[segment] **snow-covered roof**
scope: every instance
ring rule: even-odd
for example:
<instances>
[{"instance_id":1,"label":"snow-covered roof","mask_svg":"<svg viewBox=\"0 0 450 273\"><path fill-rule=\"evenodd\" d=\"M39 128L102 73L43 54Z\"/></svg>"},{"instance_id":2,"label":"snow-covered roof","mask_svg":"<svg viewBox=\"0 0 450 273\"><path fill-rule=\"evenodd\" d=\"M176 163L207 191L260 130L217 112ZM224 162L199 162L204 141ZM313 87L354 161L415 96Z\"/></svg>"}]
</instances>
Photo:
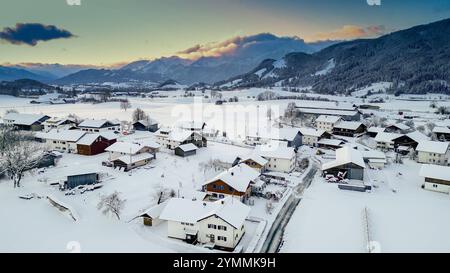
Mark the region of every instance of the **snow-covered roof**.
<instances>
[{"instance_id":1,"label":"snow-covered roof","mask_svg":"<svg viewBox=\"0 0 450 273\"><path fill-rule=\"evenodd\" d=\"M425 177L441 180L448 181L450 181L450 167L445 166L428 164L424 164L421 168L419 174L420 176Z\"/></svg>"},{"instance_id":2,"label":"snow-covered roof","mask_svg":"<svg viewBox=\"0 0 450 273\"><path fill-rule=\"evenodd\" d=\"M191 129L198 130L202 130L206 123L199 121L181 121L177 123L177 127L184 129Z\"/></svg>"},{"instance_id":3,"label":"snow-covered roof","mask_svg":"<svg viewBox=\"0 0 450 273\"><path fill-rule=\"evenodd\" d=\"M98 128L100 128L105 125L104 124L109 122L115 126L119 124L113 121L105 120L85 120L77 126L81 127Z\"/></svg>"},{"instance_id":4,"label":"snow-covered roof","mask_svg":"<svg viewBox=\"0 0 450 273\"><path fill-rule=\"evenodd\" d=\"M446 127L434 127L433 131L431 132L436 133L450 134L450 128Z\"/></svg>"},{"instance_id":5,"label":"snow-covered roof","mask_svg":"<svg viewBox=\"0 0 450 273\"><path fill-rule=\"evenodd\" d=\"M255 153L266 159L269 158L292 159L291 158L295 157L295 153L294 148L285 146L278 143L277 143L272 142L265 145L260 145L256 146L255 151Z\"/></svg>"},{"instance_id":6,"label":"snow-covered roof","mask_svg":"<svg viewBox=\"0 0 450 273\"><path fill-rule=\"evenodd\" d=\"M139 153L141 154L131 155L132 156L126 155L118 158L115 160L118 160L122 162L127 164L131 164L139 162L145 160L153 159L154 155L153 155L149 153Z\"/></svg>"},{"instance_id":7,"label":"snow-covered roof","mask_svg":"<svg viewBox=\"0 0 450 273\"><path fill-rule=\"evenodd\" d=\"M428 141L420 141L416 149L417 151L424 152L441 154L445 154L448 150L449 146L449 144L448 142L444 142L430 141L426 140Z\"/></svg>"},{"instance_id":8,"label":"snow-covered roof","mask_svg":"<svg viewBox=\"0 0 450 273\"><path fill-rule=\"evenodd\" d=\"M268 162L268 161L259 155L254 153L251 153L251 154L243 158L241 161L252 160L262 166L266 165Z\"/></svg>"},{"instance_id":9,"label":"snow-covered roof","mask_svg":"<svg viewBox=\"0 0 450 273\"><path fill-rule=\"evenodd\" d=\"M365 164L361 152L352 148L348 146L346 146L337 150L336 151L336 160L322 164L322 170L325 170L333 168L339 166L347 164L352 163L359 166L363 168L365 168Z\"/></svg>"},{"instance_id":10,"label":"snow-covered roof","mask_svg":"<svg viewBox=\"0 0 450 273\"><path fill-rule=\"evenodd\" d=\"M122 153L129 154L135 154L145 147L139 144L127 142L117 142L105 149L105 151L112 152Z\"/></svg>"},{"instance_id":11,"label":"snow-covered roof","mask_svg":"<svg viewBox=\"0 0 450 273\"><path fill-rule=\"evenodd\" d=\"M306 114L328 115L345 116L353 116L357 114L359 112L355 110L342 110L324 109L304 108L297 108L297 110Z\"/></svg>"},{"instance_id":12,"label":"snow-covered roof","mask_svg":"<svg viewBox=\"0 0 450 273\"><path fill-rule=\"evenodd\" d=\"M158 149L160 148L160 144L159 144L153 140L151 139L140 139L142 140L138 140L137 143L143 146L148 147L152 149Z\"/></svg>"},{"instance_id":13,"label":"snow-covered roof","mask_svg":"<svg viewBox=\"0 0 450 273\"><path fill-rule=\"evenodd\" d=\"M352 121L341 121L333 126L336 128L352 130L354 130L358 129L361 125L364 125L360 122Z\"/></svg>"},{"instance_id":14,"label":"snow-covered roof","mask_svg":"<svg viewBox=\"0 0 450 273\"><path fill-rule=\"evenodd\" d=\"M322 129L318 129L306 127L301 127L303 128L299 128L300 133L305 136L309 136L320 137L324 134L326 133L326 131Z\"/></svg>"},{"instance_id":15,"label":"snow-covered roof","mask_svg":"<svg viewBox=\"0 0 450 273\"><path fill-rule=\"evenodd\" d=\"M187 143L189 144L184 144L177 147L178 148L179 148L185 152L197 150L198 148L197 146L191 143Z\"/></svg>"},{"instance_id":16,"label":"snow-covered roof","mask_svg":"<svg viewBox=\"0 0 450 273\"><path fill-rule=\"evenodd\" d=\"M162 212L166 206L169 200L167 200L163 202L152 207L148 209L143 213L140 215L147 215L151 217L153 219L158 219L160 216Z\"/></svg>"},{"instance_id":17,"label":"snow-covered roof","mask_svg":"<svg viewBox=\"0 0 450 273\"><path fill-rule=\"evenodd\" d=\"M178 129L171 130L168 136L168 139L178 142L182 142L189 138L195 132L191 131Z\"/></svg>"},{"instance_id":18,"label":"snow-covered roof","mask_svg":"<svg viewBox=\"0 0 450 273\"><path fill-rule=\"evenodd\" d=\"M76 142L81 139L87 133L79 130L59 130L55 129L46 133L40 132L36 133L36 138L51 140L63 141L72 142Z\"/></svg>"},{"instance_id":19,"label":"snow-covered roof","mask_svg":"<svg viewBox=\"0 0 450 273\"><path fill-rule=\"evenodd\" d=\"M10 121L14 124L19 125L31 125L48 116L40 114L28 114L14 113L10 113L8 114L7 114L3 117L4 121Z\"/></svg>"},{"instance_id":20,"label":"snow-covered roof","mask_svg":"<svg viewBox=\"0 0 450 273\"><path fill-rule=\"evenodd\" d=\"M323 122L336 124L334 123L338 122L341 118L338 116L324 115L320 115L316 120L316 122Z\"/></svg>"},{"instance_id":21,"label":"snow-covered roof","mask_svg":"<svg viewBox=\"0 0 450 273\"><path fill-rule=\"evenodd\" d=\"M391 133L383 132L379 132L374 139L377 142L391 143L395 139L402 136L401 134Z\"/></svg>"},{"instance_id":22,"label":"snow-covered roof","mask_svg":"<svg viewBox=\"0 0 450 273\"><path fill-rule=\"evenodd\" d=\"M200 200L198 201L204 200L207 194L206 192L196 190L184 189L180 189L178 193L179 196L178 197L180 198L192 200Z\"/></svg>"},{"instance_id":23,"label":"snow-covered roof","mask_svg":"<svg viewBox=\"0 0 450 273\"><path fill-rule=\"evenodd\" d=\"M293 141L299 132L299 129L297 128L280 128L273 133L273 135L272 139L277 139L284 140Z\"/></svg>"},{"instance_id":24,"label":"snow-covered roof","mask_svg":"<svg viewBox=\"0 0 450 273\"><path fill-rule=\"evenodd\" d=\"M318 143L318 144L334 146L340 146L344 144L345 142L341 140L335 139L321 139Z\"/></svg>"},{"instance_id":25,"label":"snow-covered roof","mask_svg":"<svg viewBox=\"0 0 450 273\"><path fill-rule=\"evenodd\" d=\"M158 123L156 120L152 119L147 119L149 120L139 120L133 124L139 123L147 127L151 125L154 125Z\"/></svg>"},{"instance_id":26,"label":"snow-covered roof","mask_svg":"<svg viewBox=\"0 0 450 273\"><path fill-rule=\"evenodd\" d=\"M100 134L85 134L81 139L77 141L77 144L82 145L91 145L96 139L100 137Z\"/></svg>"},{"instance_id":27,"label":"snow-covered roof","mask_svg":"<svg viewBox=\"0 0 450 273\"><path fill-rule=\"evenodd\" d=\"M385 131L385 128L381 127L376 127L372 126L374 127L369 127L367 130L368 132L373 133L380 133Z\"/></svg>"},{"instance_id":28,"label":"snow-covered roof","mask_svg":"<svg viewBox=\"0 0 450 273\"><path fill-rule=\"evenodd\" d=\"M363 157L363 159L368 159L366 160L375 159L381 159L386 160L386 156L383 152L375 150L370 150L368 151L363 151L361 152Z\"/></svg>"},{"instance_id":29,"label":"snow-covered roof","mask_svg":"<svg viewBox=\"0 0 450 273\"><path fill-rule=\"evenodd\" d=\"M386 127L395 127L401 130L406 130L410 129L410 127L404 124L400 123L394 123L396 124L391 124Z\"/></svg>"},{"instance_id":30,"label":"snow-covered roof","mask_svg":"<svg viewBox=\"0 0 450 273\"><path fill-rule=\"evenodd\" d=\"M190 223L194 224L208 217L215 215L236 228L240 228L242 226L250 211L250 208L241 202L234 200L230 197L214 202L194 201L189 199L175 198L170 199L160 215L160 219L170 221Z\"/></svg>"},{"instance_id":31,"label":"snow-covered roof","mask_svg":"<svg viewBox=\"0 0 450 273\"><path fill-rule=\"evenodd\" d=\"M414 131L405 135L407 136L413 140L417 142L423 141L425 140L429 140L429 138L425 135L422 133L418 131Z\"/></svg>"},{"instance_id":32,"label":"snow-covered roof","mask_svg":"<svg viewBox=\"0 0 450 273\"><path fill-rule=\"evenodd\" d=\"M90 145L101 136L102 137L108 140L112 140L117 139L117 136L112 132L103 132L101 133L88 133L83 136L80 140L78 140L77 144L84 145Z\"/></svg>"},{"instance_id":33,"label":"snow-covered roof","mask_svg":"<svg viewBox=\"0 0 450 273\"><path fill-rule=\"evenodd\" d=\"M66 118L64 118L53 117L42 123L45 124L50 125L54 125L58 126L62 124L67 121L74 123L76 122L70 119Z\"/></svg>"},{"instance_id":34,"label":"snow-covered roof","mask_svg":"<svg viewBox=\"0 0 450 273\"><path fill-rule=\"evenodd\" d=\"M203 185L209 184L218 180L222 181L236 190L240 192L245 192L249 186L250 182L255 181L259 176L261 174L252 168L245 164L239 164L219 174L213 178L203 183Z\"/></svg>"}]
</instances>

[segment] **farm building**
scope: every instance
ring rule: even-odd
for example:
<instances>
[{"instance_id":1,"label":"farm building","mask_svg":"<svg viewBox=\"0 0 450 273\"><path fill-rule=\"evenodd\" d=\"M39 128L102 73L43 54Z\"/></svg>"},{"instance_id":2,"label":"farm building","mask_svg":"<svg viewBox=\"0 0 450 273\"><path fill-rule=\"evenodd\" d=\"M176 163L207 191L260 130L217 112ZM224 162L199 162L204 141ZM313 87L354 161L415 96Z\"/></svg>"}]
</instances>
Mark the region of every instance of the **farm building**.
<instances>
[{"instance_id":1,"label":"farm building","mask_svg":"<svg viewBox=\"0 0 450 273\"><path fill-rule=\"evenodd\" d=\"M120 123L115 121L103 120L86 120L84 121L78 125L78 128L83 131L90 132L94 132L96 133L101 132L112 131L116 132L120 131Z\"/></svg>"},{"instance_id":2,"label":"farm building","mask_svg":"<svg viewBox=\"0 0 450 273\"><path fill-rule=\"evenodd\" d=\"M44 128L43 124L46 120L50 119L50 117L46 115L36 114L27 114L13 113L9 113L4 116L3 119L4 124L14 126L16 129L26 131L42 131Z\"/></svg>"},{"instance_id":3,"label":"farm building","mask_svg":"<svg viewBox=\"0 0 450 273\"><path fill-rule=\"evenodd\" d=\"M113 144L117 141L117 136L111 132L101 133L87 134L82 137L77 143L77 148L78 154L82 155L86 155L88 156L100 154L105 152L105 149Z\"/></svg>"},{"instance_id":4,"label":"farm building","mask_svg":"<svg viewBox=\"0 0 450 273\"><path fill-rule=\"evenodd\" d=\"M353 180L364 180L364 174L365 164L361 152L350 147L347 146L340 149L336 150L336 160L322 164L322 170L324 174L332 174L337 176L339 172L345 173L345 178Z\"/></svg>"},{"instance_id":5,"label":"farm building","mask_svg":"<svg viewBox=\"0 0 450 273\"><path fill-rule=\"evenodd\" d=\"M156 132L158 129L158 123L154 120L148 119L150 120L140 120L133 123L133 129L137 131L145 131Z\"/></svg>"},{"instance_id":6,"label":"farm building","mask_svg":"<svg viewBox=\"0 0 450 273\"><path fill-rule=\"evenodd\" d=\"M309 115L317 117L321 115L334 116L339 116L342 120L351 121L359 121L361 118L361 113L357 107L351 106L345 107L347 106L324 107L302 106L296 106L297 112L304 115Z\"/></svg>"},{"instance_id":7,"label":"farm building","mask_svg":"<svg viewBox=\"0 0 450 273\"><path fill-rule=\"evenodd\" d=\"M67 189L72 189L78 186L95 184L99 182L99 174L97 173L87 173L85 174L76 174L67 176L67 180L64 183L64 188Z\"/></svg>"},{"instance_id":8,"label":"farm building","mask_svg":"<svg viewBox=\"0 0 450 273\"><path fill-rule=\"evenodd\" d=\"M370 168L375 169L380 169L384 168L387 163L387 159L385 153L375 150L370 150L366 151L361 151L363 158L364 162L366 162Z\"/></svg>"},{"instance_id":9,"label":"farm building","mask_svg":"<svg viewBox=\"0 0 450 273\"><path fill-rule=\"evenodd\" d=\"M428 190L440 192L445 193L450 193L450 167L446 166L439 166L437 165L423 164L420 170L420 176L424 177L424 188Z\"/></svg>"},{"instance_id":10,"label":"farm building","mask_svg":"<svg viewBox=\"0 0 450 273\"><path fill-rule=\"evenodd\" d=\"M209 245L214 248L231 251L236 248L245 233L245 220L248 216L250 212L250 208L242 203L231 200L231 198L227 198L214 202L193 201L188 199L174 198L170 199L160 215L160 219L168 222L168 237L179 239L191 244L200 243Z\"/></svg>"},{"instance_id":11,"label":"farm building","mask_svg":"<svg viewBox=\"0 0 450 273\"><path fill-rule=\"evenodd\" d=\"M241 201L245 201L250 197L251 191L251 184L256 182L260 175L260 173L254 169L250 167L245 164L239 164L219 174L215 177L203 183L203 191L208 193L212 198L213 200L222 199L227 196L238 197Z\"/></svg>"},{"instance_id":12,"label":"farm building","mask_svg":"<svg viewBox=\"0 0 450 273\"><path fill-rule=\"evenodd\" d=\"M105 149L105 151L109 152L109 159L113 164L114 168L124 169L122 170L127 171L135 168L143 166L147 164L152 160L156 159L156 154L160 147L149 147L149 146L136 143L122 142L115 142L114 144Z\"/></svg>"},{"instance_id":13,"label":"farm building","mask_svg":"<svg viewBox=\"0 0 450 273\"><path fill-rule=\"evenodd\" d=\"M191 143L187 143L189 144L184 144L177 147L176 147L174 151L176 156L177 155L183 157L194 155L195 155L198 148L197 146Z\"/></svg>"},{"instance_id":14,"label":"farm building","mask_svg":"<svg viewBox=\"0 0 450 273\"><path fill-rule=\"evenodd\" d=\"M350 137L355 137L363 134L366 132L367 128L365 125L360 122L352 121L342 121L334 125L333 132L334 135L338 135Z\"/></svg>"},{"instance_id":15,"label":"farm building","mask_svg":"<svg viewBox=\"0 0 450 273\"><path fill-rule=\"evenodd\" d=\"M74 153L78 152L77 142L87 134L85 132L78 130L60 130L54 129L49 132L45 133L43 132L39 132L36 134L36 138L45 140L46 144L48 145L49 149L61 152Z\"/></svg>"},{"instance_id":16,"label":"farm building","mask_svg":"<svg viewBox=\"0 0 450 273\"><path fill-rule=\"evenodd\" d=\"M417 162L425 164L431 164L447 166L449 162L450 153L449 142L425 141L421 141L416 149L417 153Z\"/></svg>"}]
</instances>

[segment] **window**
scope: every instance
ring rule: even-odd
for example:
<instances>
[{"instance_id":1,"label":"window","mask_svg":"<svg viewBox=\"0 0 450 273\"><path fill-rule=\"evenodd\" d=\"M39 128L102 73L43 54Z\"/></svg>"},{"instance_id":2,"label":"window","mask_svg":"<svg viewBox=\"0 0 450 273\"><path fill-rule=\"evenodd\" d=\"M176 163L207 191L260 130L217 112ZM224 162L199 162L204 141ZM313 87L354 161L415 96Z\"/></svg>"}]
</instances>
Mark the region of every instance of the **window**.
<instances>
[{"instance_id":1,"label":"window","mask_svg":"<svg viewBox=\"0 0 450 273\"><path fill-rule=\"evenodd\" d=\"M218 230L221 230L226 231L227 229L227 227L225 226L219 225L218 228Z\"/></svg>"},{"instance_id":2,"label":"window","mask_svg":"<svg viewBox=\"0 0 450 273\"><path fill-rule=\"evenodd\" d=\"M208 228L213 229L217 229L217 226L214 224L208 224ZM220 225L219 228L220 230Z\"/></svg>"},{"instance_id":3,"label":"window","mask_svg":"<svg viewBox=\"0 0 450 273\"><path fill-rule=\"evenodd\" d=\"M219 236L217 237L219 241L220 240L227 242L225 241L227 241L227 237L223 236Z\"/></svg>"}]
</instances>

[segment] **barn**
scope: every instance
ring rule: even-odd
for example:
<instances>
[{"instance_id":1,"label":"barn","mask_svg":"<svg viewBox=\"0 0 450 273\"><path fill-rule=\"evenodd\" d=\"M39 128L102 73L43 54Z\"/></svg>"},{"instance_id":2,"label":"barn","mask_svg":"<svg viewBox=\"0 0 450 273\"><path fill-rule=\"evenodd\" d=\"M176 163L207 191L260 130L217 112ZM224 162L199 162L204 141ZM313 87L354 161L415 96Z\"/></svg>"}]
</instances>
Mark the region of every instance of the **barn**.
<instances>
[{"instance_id":1,"label":"barn","mask_svg":"<svg viewBox=\"0 0 450 273\"><path fill-rule=\"evenodd\" d=\"M184 144L179 146L175 148L175 155L177 155L183 157L194 155L196 154L196 150L199 148L197 146L191 143L187 143L189 144Z\"/></svg>"},{"instance_id":2,"label":"barn","mask_svg":"<svg viewBox=\"0 0 450 273\"><path fill-rule=\"evenodd\" d=\"M87 134L83 137L77 142L77 148L78 154L90 156L99 154L105 152L105 149L113 144L117 141L117 137L112 133L107 133L101 134L98 133L94 134Z\"/></svg>"},{"instance_id":3,"label":"barn","mask_svg":"<svg viewBox=\"0 0 450 273\"><path fill-rule=\"evenodd\" d=\"M336 150L336 160L322 164L322 170L324 175L329 174L337 175L340 172L345 174L345 178L355 180L364 180L364 173L365 165L362 154L358 151L350 147L346 146L346 147Z\"/></svg>"}]
</instances>

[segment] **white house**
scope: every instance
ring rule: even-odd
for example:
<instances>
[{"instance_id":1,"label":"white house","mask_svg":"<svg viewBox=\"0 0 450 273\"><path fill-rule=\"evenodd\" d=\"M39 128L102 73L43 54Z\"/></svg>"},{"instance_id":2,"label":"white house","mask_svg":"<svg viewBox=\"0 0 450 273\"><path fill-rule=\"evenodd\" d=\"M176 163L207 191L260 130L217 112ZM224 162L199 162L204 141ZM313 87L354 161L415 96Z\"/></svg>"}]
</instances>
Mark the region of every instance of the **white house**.
<instances>
[{"instance_id":1,"label":"white house","mask_svg":"<svg viewBox=\"0 0 450 273\"><path fill-rule=\"evenodd\" d=\"M109 160L112 161L124 156L129 156L127 157L134 156L140 154L149 152L152 153L156 153L158 149L158 147L151 147L148 145L136 143L126 142L118 141L120 142L117 142L105 149L105 151L109 152Z\"/></svg>"},{"instance_id":2,"label":"white house","mask_svg":"<svg viewBox=\"0 0 450 273\"><path fill-rule=\"evenodd\" d=\"M96 132L115 131L120 131L120 123L115 121L103 120L85 120L79 124L78 127L80 130L88 132Z\"/></svg>"},{"instance_id":3,"label":"white house","mask_svg":"<svg viewBox=\"0 0 450 273\"><path fill-rule=\"evenodd\" d=\"M249 216L250 208L243 203L234 201L230 198L223 199L215 202L208 202L178 198L173 198L168 201L159 217L162 220L167 221L167 231L168 237L182 240L191 243L197 243L206 244L218 249L229 250L234 250L241 240L245 232L245 219Z\"/></svg>"},{"instance_id":4,"label":"white house","mask_svg":"<svg viewBox=\"0 0 450 273\"><path fill-rule=\"evenodd\" d=\"M73 153L77 153L77 142L87 133L82 131L76 130L56 130L54 129L49 132L45 133L44 132L40 132L36 134L36 138L44 139L50 150L55 150L61 152Z\"/></svg>"},{"instance_id":5,"label":"white house","mask_svg":"<svg viewBox=\"0 0 450 273\"><path fill-rule=\"evenodd\" d=\"M341 121L341 117L337 116L323 115L321 115L315 120L316 128L320 130L324 130L329 133L332 133L335 125L336 124L340 121Z\"/></svg>"},{"instance_id":6,"label":"white house","mask_svg":"<svg viewBox=\"0 0 450 273\"><path fill-rule=\"evenodd\" d=\"M294 170L296 162L296 154L294 148L285 146L279 142L271 142L271 143L264 145L257 146L255 149L255 153L259 155L268 161L265 168L269 171L282 172L289 173Z\"/></svg>"},{"instance_id":7,"label":"white house","mask_svg":"<svg viewBox=\"0 0 450 273\"><path fill-rule=\"evenodd\" d=\"M200 132L187 130L177 128L173 129L167 128L160 128L155 134L156 138L156 142L163 147L173 150L177 147L181 145L190 143L194 144L198 147L207 147L207 142L206 138L202 136Z\"/></svg>"},{"instance_id":8,"label":"white house","mask_svg":"<svg viewBox=\"0 0 450 273\"><path fill-rule=\"evenodd\" d=\"M450 155L449 142L425 141L421 141L416 149L417 153L417 162L420 163L429 164L442 165L447 166L449 162Z\"/></svg>"},{"instance_id":9,"label":"white house","mask_svg":"<svg viewBox=\"0 0 450 273\"><path fill-rule=\"evenodd\" d=\"M394 144L395 144L394 140L402 136L401 134L391 133L383 132L379 132L374 139L377 145L377 148L380 149L385 150L389 150L394 149Z\"/></svg>"},{"instance_id":10,"label":"white house","mask_svg":"<svg viewBox=\"0 0 450 273\"><path fill-rule=\"evenodd\" d=\"M426 164L423 164L420 170L420 176L424 177L424 188L428 190L446 193L450 193L450 167Z\"/></svg>"},{"instance_id":11,"label":"white house","mask_svg":"<svg viewBox=\"0 0 450 273\"><path fill-rule=\"evenodd\" d=\"M304 128L299 128L299 130L302 136L302 144L315 147L318 146L318 142L323 138L329 138L329 133L328 133L323 129L318 129L310 128L302 127Z\"/></svg>"}]
</instances>

